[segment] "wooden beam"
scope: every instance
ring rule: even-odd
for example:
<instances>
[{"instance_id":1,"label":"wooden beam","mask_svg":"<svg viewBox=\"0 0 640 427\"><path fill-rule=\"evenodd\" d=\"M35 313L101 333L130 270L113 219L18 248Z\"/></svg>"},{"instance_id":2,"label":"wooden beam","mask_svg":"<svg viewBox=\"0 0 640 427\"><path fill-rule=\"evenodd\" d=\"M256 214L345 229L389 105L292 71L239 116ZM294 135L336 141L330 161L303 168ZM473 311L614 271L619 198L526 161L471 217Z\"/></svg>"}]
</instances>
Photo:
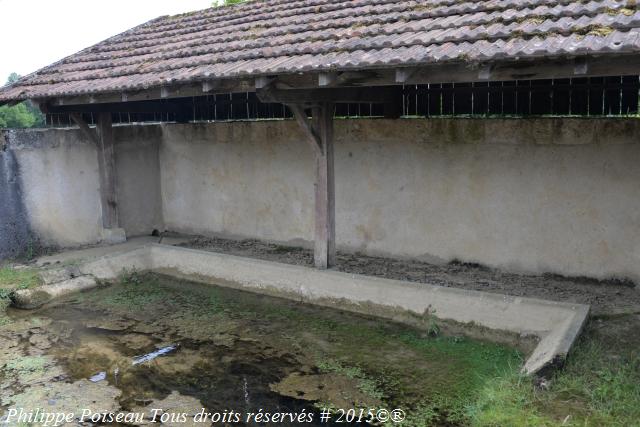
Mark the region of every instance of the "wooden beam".
<instances>
[{"instance_id":1,"label":"wooden beam","mask_svg":"<svg viewBox=\"0 0 640 427\"><path fill-rule=\"evenodd\" d=\"M416 69L414 68L400 68L396 70L395 75L395 81L396 83L405 84L414 73L415 73Z\"/></svg>"},{"instance_id":2,"label":"wooden beam","mask_svg":"<svg viewBox=\"0 0 640 427\"><path fill-rule=\"evenodd\" d=\"M182 109L192 109L194 102L193 98L175 98L175 99L163 101L161 100L143 101L116 103L103 103L80 105L65 105L61 106L51 105L47 105L47 112L54 114L67 114L76 113L97 114L103 112L136 113L166 113L170 112L175 113Z\"/></svg>"},{"instance_id":3,"label":"wooden beam","mask_svg":"<svg viewBox=\"0 0 640 427\"><path fill-rule=\"evenodd\" d=\"M335 85L338 79L338 74L334 72L329 72L325 73L319 73L318 76L318 85L322 87L326 87Z\"/></svg>"},{"instance_id":4,"label":"wooden beam","mask_svg":"<svg viewBox=\"0 0 640 427\"><path fill-rule=\"evenodd\" d=\"M322 103L314 109L314 126L322 143L320 155L316 155L315 211L314 259L314 263L317 268L324 269L332 267L335 263L336 257L335 234L335 186L334 163L333 132L333 125L334 105L330 103Z\"/></svg>"},{"instance_id":5,"label":"wooden beam","mask_svg":"<svg viewBox=\"0 0 640 427\"><path fill-rule=\"evenodd\" d=\"M312 110L312 122L309 121L303 106L299 104L292 104L288 105L301 129L305 132L306 139L311 145L314 153L315 165L315 184L314 195L315 199L314 212L314 264L317 268L325 269L335 265L336 254L335 237L335 187L334 168L333 127L334 103L323 102L314 104Z\"/></svg>"},{"instance_id":6,"label":"wooden beam","mask_svg":"<svg viewBox=\"0 0 640 427\"><path fill-rule=\"evenodd\" d=\"M492 66L489 64L480 67L478 71L478 79L485 81L486 80L487 81L491 79Z\"/></svg>"},{"instance_id":7,"label":"wooden beam","mask_svg":"<svg viewBox=\"0 0 640 427\"><path fill-rule=\"evenodd\" d=\"M311 89L292 89L284 90L270 87L256 91L258 98L263 102L275 102L287 104L295 104L314 105L320 103L383 103L389 100L395 92L389 88L333 88Z\"/></svg>"},{"instance_id":8,"label":"wooden beam","mask_svg":"<svg viewBox=\"0 0 640 427\"><path fill-rule=\"evenodd\" d=\"M588 74L589 67L586 59L576 58L575 62L574 63L574 75L584 76Z\"/></svg>"},{"instance_id":9,"label":"wooden beam","mask_svg":"<svg viewBox=\"0 0 640 427\"><path fill-rule=\"evenodd\" d=\"M100 196L102 208L102 214L103 228L108 229L119 228L118 207L116 193L116 180L115 157L112 120L111 113L100 113L98 117L97 129L98 133L98 159L100 179Z\"/></svg>"},{"instance_id":10,"label":"wooden beam","mask_svg":"<svg viewBox=\"0 0 640 427\"><path fill-rule=\"evenodd\" d=\"M205 81L203 82L202 83L202 89L203 93L208 93L214 90L216 86L214 81Z\"/></svg>"},{"instance_id":11,"label":"wooden beam","mask_svg":"<svg viewBox=\"0 0 640 427\"><path fill-rule=\"evenodd\" d=\"M298 104L287 104L287 106L292 112L298 124L302 130L305 135L306 139L310 145L316 156L322 154L321 148L322 146L322 142L320 138L316 133L308 119L303 107Z\"/></svg>"},{"instance_id":12,"label":"wooden beam","mask_svg":"<svg viewBox=\"0 0 640 427\"><path fill-rule=\"evenodd\" d=\"M267 87L271 85L275 80L274 78L266 76L257 76L255 80L255 88L258 89L262 89Z\"/></svg>"},{"instance_id":13,"label":"wooden beam","mask_svg":"<svg viewBox=\"0 0 640 427\"><path fill-rule=\"evenodd\" d=\"M91 129L83 118L81 114L76 112L69 113L69 117L78 125L80 129L87 138L93 143L97 144L99 143L98 136L95 131Z\"/></svg>"}]
</instances>

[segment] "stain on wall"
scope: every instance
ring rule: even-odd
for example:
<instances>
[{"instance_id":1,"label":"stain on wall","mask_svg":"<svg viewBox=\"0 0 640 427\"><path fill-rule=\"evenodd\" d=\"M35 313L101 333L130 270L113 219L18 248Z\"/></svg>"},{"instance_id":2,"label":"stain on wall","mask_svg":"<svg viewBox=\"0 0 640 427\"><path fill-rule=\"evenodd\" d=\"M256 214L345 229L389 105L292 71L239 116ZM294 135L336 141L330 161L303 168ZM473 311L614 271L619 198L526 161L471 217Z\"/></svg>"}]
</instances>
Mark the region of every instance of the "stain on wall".
<instances>
[{"instance_id":1,"label":"stain on wall","mask_svg":"<svg viewBox=\"0 0 640 427\"><path fill-rule=\"evenodd\" d=\"M20 179L20 169L14 153L8 145L9 132L0 132L0 259L13 258L25 252L31 240L27 216L22 199L22 191Z\"/></svg>"}]
</instances>

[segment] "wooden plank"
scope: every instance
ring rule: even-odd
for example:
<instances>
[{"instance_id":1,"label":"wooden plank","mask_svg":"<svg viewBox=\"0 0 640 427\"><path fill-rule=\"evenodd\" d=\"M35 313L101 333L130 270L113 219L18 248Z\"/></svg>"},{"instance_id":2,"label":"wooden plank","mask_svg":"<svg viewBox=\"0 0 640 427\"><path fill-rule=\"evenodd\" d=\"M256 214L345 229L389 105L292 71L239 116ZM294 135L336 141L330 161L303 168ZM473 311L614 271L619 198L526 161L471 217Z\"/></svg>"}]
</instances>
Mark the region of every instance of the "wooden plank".
<instances>
[{"instance_id":1,"label":"wooden plank","mask_svg":"<svg viewBox=\"0 0 640 427\"><path fill-rule=\"evenodd\" d=\"M332 267L335 263L336 257L335 234L335 186L334 163L333 132L333 116L334 106L330 103L321 103L314 111L314 121L316 130L322 142L321 155L316 155L315 213L314 263L317 268L324 269Z\"/></svg>"},{"instance_id":2,"label":"wooden plank","mask_svg":"<svg viewBox=\"0 0 640 427\"><path fill-rule=\"evenodd\" d=\"M74 112L69 114L70 118L78 125L80 129L87 138L92 142L98 144L98 137L95 131L91 129L83 118L81 114L76 112Z\"/></svg>"},{"instance_id":3,"label":"wooden plank","mask_svg":"<svg viewBox=\"0 0 640 427\"><path fill-rule=\"evenodd\" d=\"M116 189L115 153L114 146L112 120L111 113L100 113L98 117L97 129L98 133L98 159L100 179L100 194L102 209L103 228L108 229L118 228L119 224Z\"/></svg>"}]
</instances>

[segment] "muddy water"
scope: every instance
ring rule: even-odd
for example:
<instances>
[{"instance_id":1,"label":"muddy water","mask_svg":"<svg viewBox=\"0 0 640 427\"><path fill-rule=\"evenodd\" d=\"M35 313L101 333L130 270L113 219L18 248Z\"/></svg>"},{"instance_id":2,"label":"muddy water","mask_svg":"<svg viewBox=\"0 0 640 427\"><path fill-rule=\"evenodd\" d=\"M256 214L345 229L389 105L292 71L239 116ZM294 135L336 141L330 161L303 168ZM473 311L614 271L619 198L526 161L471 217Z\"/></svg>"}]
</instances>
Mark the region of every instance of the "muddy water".
<instances>
[{"instance_id":1,"label":"muddy water","mask_svg":"<svg viewBox=\"0 0 640 427\"><path fill-rule=\"evenodd\" d=\"M0 360L3 366L0 399L6 417L9 409L65 411L79 415L82 411L143 414L148 420L162 411L168 414L186 414L187 422L200 412L241 415L227 425L264 425L246 414L271 413L303 414L305 422L284 420L270 425L328 425L320 420L320 408L331 407L335 422L341 410L403 409L408 417L404 425L465 425L464 410L479 392L486 381L520 367L521 356L513 349L458 337L438 337L435 319L428 332L373 318L228 289L195 284L155 275L133 276L119 284L77 295L35 312L11 311L12 322L0 328ZM134 365L134 358L174 344L176 349L150 361ZM106 379L95 383L87 380L99 372L106 372ZM179 420L166 419L165 425L190 425ZM145 424L139 420L129 424Z\"/></svg>"}]
</instances>

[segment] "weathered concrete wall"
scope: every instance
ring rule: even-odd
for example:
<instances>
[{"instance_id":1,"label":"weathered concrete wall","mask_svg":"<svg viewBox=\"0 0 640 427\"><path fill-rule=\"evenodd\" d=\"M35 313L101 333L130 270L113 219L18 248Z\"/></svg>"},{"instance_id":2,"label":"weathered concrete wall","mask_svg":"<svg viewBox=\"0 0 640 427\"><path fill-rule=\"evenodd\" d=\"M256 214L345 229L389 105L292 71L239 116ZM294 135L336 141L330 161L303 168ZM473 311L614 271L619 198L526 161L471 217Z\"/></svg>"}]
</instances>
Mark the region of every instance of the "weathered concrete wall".
<instances>
[{"instance_id":1,"label":"weathered concrete wall","mask_svg":"<svg viewBox=\"0 0 640 427\"><path fill-rule=\"evenodd\" d=\"M9 142L20 166L20 178L24 192L24 203L32 230L42 241L45 245L71 246L97 242L101 236L100 202L98 195L99 184L96 148L79 137L79 132L66 130L34 130L14 132Z\"/></svg>"},{"instance_id":2,"label":"weathered concrete wall","mask_svg":"<svg viewBox=\"0 0 640 427\"><path fill-rule=\"evenodd\" d=\"M96 146L84 137L79 130L67 129L50 129L4 132L20 170L19 181L23 189L23 205L32 231L45 245L74 246L96 243L102 238L102 225L99 192L99 175ZM130 127L116 127L114 134L116 146L116 162L118 186L118 201L122 214L121 223L129 235L148 234L155 228L162 228L162 212L160 200L158 150L160 139L160 129L156 127L141 126L136 128Z\"/></svg>"},{"instance_id":3,"label":"weathered concrete wall","mask_svg":"<svg viewBox=\"0 0 640 427\"><path fill-rule=\"evenodd\" d=\"M530 272L548 272L599 277L619 276L640 279L640 121L624 119L458 120L336 120L337 246L367 253L445 261L457 259ZM294 121L271 121L205 124L121 127L115 128L118 193L122 223L129 235L147 234L154 228L191 233L249 237L308 245L313 237L313 164L311 152ZM16 132L9 145L16 159L24 196L24 207L33 232L47 242L69 246L97 242L101 230L97 152L77 129Z\"/></svg>"},{"instance_id":4,"label":"weathered concrete wall","mask_svg":"<svg viewBox=\"0 0 640 427\"><path fill-rule=\"evenodd\" d=\"M159 149L162 138L162 129L158 126L117 126L114 133L116 158L117 190L120 218L120 226L126 230L128 236L149 235L154 229L163 230L162 205L160 186L160 176Z\"/></svg>"},{"instance_id":5,"label":"weathered concrete wall","mask_svg":"<svg viewBox=\"0 0 640 427\"><path fill-rule=\"evenodd\" d=\"M0 259L17 256L26 251L31 241L27 216L23 205L21 185L19 178L19 167L16 161L13 151L8 147L4 135L0 133Z\"/></svg>"},{"instance_id":6,"label":"weathered concrete wall","mask_svg":"<svg viewBox=\"0 0 640 427\"><path fill-rule=\"evenodd\" d=\"M569 275L640 277L640 121L630 120L585 120L563 119L526 120L443 120L380 120L336 121L336 142L337 242L339 247L371 253L446 261L457 259L531 272L554 272ZM313 174L312 155L293 121L201 125L165 125L160 157L165 224L171 230L299 242L312 240Z\"/></svg>"},{"instance_id":7,"label":"weathered concrete wall","mask_svg":"<svg viewBox=\"0 0 640 427\"><path fill-rule=\"evenodd\" d=\"M293 122L237 122L229 123L186 125L168 125L163 127L164 138L160 154L165 225L168 229L191 233L217 233L228 236L248 236L277 241L311 240L313 227L313 156L306 144L299 142L299 131Z\"/></svg>"}]
</instances>

